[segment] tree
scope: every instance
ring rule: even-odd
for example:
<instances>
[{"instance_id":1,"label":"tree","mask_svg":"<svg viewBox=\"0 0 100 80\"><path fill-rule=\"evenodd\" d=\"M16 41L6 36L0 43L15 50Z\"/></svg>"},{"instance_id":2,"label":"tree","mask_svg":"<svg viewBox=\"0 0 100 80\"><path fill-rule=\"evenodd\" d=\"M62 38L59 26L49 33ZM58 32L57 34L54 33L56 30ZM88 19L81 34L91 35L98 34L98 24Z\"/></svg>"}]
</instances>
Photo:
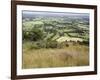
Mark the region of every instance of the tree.
<instances>
[{"instance_id":1,"label":"tree","mask_svg":"<svg viewBox=\"0 0 100 80\"><path fill-rule=\"evenodd\" d=\"M33 28L31 31L31 40L36 41L43 39L43 34L42 30L41 30L37 28Z\"/></svg>"},{"instance_id":2,"label":"tree","mask_svg":"<svg viewBox=\"0 0 100 80\"><path fill-rule=\"evenodd\" d=\"M43 34L42 30L41 30L38 28L33 28L29 31L23 30L23 40L27 40L36 41L43 39Z\"/></svg>"}]
</instances>

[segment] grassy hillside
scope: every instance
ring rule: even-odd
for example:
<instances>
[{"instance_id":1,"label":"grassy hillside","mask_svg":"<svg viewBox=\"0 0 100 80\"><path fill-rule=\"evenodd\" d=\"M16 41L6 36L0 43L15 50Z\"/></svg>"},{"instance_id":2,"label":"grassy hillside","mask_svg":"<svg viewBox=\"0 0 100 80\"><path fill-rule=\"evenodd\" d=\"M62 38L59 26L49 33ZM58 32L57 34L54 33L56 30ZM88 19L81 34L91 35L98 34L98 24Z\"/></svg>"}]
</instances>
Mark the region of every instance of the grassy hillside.
<instances>
[{"instance_id":1,"label":"grassy hillside","mask_svg":"<svg viewBox=\"0 0 100 80\"><path fill-rule=\"evenodd\" d=\"M89 65L89 50L87 46L81 45L77 45L73 46L75 45L70 45L69 47L60 49L53 49L49 48L51 49L46 49L44 48L36 50L37 49L29 49L28 47L23 49L23 54L24 52L23 57L23 61L22 59L23 63L22 61L23 64L22 66L24 69L33 68L41 68L56 67L62 67L77 66L84 66Z\"/></svg>"}]
</instances>

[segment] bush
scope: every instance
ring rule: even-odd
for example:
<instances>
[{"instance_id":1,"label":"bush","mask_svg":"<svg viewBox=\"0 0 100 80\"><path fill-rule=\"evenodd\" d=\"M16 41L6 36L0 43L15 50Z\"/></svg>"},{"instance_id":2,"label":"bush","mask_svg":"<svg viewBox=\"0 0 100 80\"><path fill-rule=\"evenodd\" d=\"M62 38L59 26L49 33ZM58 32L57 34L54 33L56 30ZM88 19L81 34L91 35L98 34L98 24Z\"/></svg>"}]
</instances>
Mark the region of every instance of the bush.
<instances>
[{"instance_id":1,"label":"bush","mask_svg":"<svg viewBox=\"0 0 100 80\"><path fill-rule=\"evenodd\" d=\"M39 45L37 46L41 48L46 48L46 43L44 41L40 41L35 44Z\"/></svg>"},{"instance_id":2,"label":"bush","mask_svg":"<svg viewBox=\"0 0 100 80\"><path fill-rule=\"evenodd\" d=\"M46 48L57 48L57 41L48 41L50 42L46 42Z\"/></svg>"},{"instance_id":3,"label":"bush","mask_svg":"<svg viewBox=\"0 0 100 80\"><path fill-rule=\"evenodd\" d=\"M65 47L69 47L69 44L68 43L64 44L67 46Z\"/></svg>"},{"instance_id":4,"label":"bush","mask_svg":"<svg viewBox=\"0 0 100 80\"><path fill-rule=\"evenodd\" d=\"M32 43L31 45L30 43L29 49L40 49L40 48L36 43Z\"/></svg>"},{"instance_id":5,"label":"bush","mask_svg":"<svg viewBox=\"0 0 100 80\"><path fill-rule=\"evenodd\" d=\"M83 41L83 44L89 45L89 41Z\"/></svg>"},{"instance_id":6,"label":"bush","mask_svg":"<svg viewBox=\"0 0 100 80\"><path fill-rule=\"evenodd\" d=\"M31 33L27 31L23 31L23 35L21 36L23 36L23 40L29 40L31 37Z\"/></svg>"},{"instance_id":7,"label":"bush","mask_svg":"<svg viewBox=\"0 0 100 80\"><path fill-rule=\"evenodd\" d=\"M77 42L81 45L89 45L89 41L85 41L85 40L82 42Z\"/></svg>"}]
</instances>

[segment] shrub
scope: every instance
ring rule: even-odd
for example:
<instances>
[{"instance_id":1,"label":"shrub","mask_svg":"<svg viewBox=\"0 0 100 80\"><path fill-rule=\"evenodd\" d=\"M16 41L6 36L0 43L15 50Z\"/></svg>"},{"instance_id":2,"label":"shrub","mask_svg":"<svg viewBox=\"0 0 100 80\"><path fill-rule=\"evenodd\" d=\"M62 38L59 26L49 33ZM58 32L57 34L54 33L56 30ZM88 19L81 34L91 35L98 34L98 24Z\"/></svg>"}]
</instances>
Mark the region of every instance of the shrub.
<instances>
[{"instance_id":1,"label":"shrub","mask_svg":"<svg viewBox=\"0 0 100 80\"><path fill-rule=\"evenodd\" d=\"M89 45L89 41L84 40L83 42L77 42L81 45Z\"/></svg>"},{"instance_id":2,"label":"shrub","mask_svg":"<svg viewBox=\"0 0 100 80\"><path fill-rule=\"evenodd\" d=\"M48 41L50 42L46 42L46 48L57 48L57 41Z\"/></svg>"},{"instance_id":3,"label":"shrub","mask_svg":"<svg viewBox=\"0 0 100 80\"><path fill-rule=\"evenodd\" d=\"M58 43L57 48L60 48L69 47L69 44L66 42L61 42L63 43Z\"/></svg>"},{"instance_id":4,"label":"shrub","mask_svg":"<svg viewBox=\"0 0 100 80\"><path fill-rule=\"evenodd\" d=\"M40 41L35 44L39 45L37 46L41 48L46 48L46 43L44 41Z\"/></svg>"},{"instance_id":5,"label":"shrub","mask_svg":"<svg viewBox=\"0 0 100 80\"><path fill-rule=\"evenodd\" d=\"M89 45L89 41L83 41L84 44Z\"/></svg>"},{"instance_id":6,"label":"shrub","mask_svg":"<svg viewBox=\"0 0 100 80\"><path fill-rule=\"evenodd\" d=\"M67 46L65 47L69 47L69 44L68 43L64 44Z\"/></svg>"},{"instance_id":7,"label":"shrub","mask_svg":"<svg viewBox=\"0 0 100 80\"><path fill-rule=\"evenodd\" d=\"M29 49L40 49L40 48L36 43L32 43L31 45L30 43Z\"/></svg>"}]
</instances>

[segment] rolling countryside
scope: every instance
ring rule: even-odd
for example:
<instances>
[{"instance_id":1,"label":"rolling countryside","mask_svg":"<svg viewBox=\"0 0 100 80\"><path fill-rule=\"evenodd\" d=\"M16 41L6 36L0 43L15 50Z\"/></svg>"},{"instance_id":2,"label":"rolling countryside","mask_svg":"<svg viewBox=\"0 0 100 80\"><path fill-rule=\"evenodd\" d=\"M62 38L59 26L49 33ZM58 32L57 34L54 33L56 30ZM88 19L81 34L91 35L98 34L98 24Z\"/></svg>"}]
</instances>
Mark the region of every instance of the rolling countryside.
<instances>
[{"instance_id":1,"label":"rolling countryside","mask_svg":"<svg viewBox=\"0 0 100 80\"><path fill-rule=\"evenodd\" d=\"M23 11L22 14L22 41L23 39L22 47L23 45L22 51L23 49L22 67L23 69L36 68L40 68L65 67L85 66L87 66L89 65L89 14L87 13L81 13L63 12L55 12L37 11Z\"/></svg>"}]
</instances>

